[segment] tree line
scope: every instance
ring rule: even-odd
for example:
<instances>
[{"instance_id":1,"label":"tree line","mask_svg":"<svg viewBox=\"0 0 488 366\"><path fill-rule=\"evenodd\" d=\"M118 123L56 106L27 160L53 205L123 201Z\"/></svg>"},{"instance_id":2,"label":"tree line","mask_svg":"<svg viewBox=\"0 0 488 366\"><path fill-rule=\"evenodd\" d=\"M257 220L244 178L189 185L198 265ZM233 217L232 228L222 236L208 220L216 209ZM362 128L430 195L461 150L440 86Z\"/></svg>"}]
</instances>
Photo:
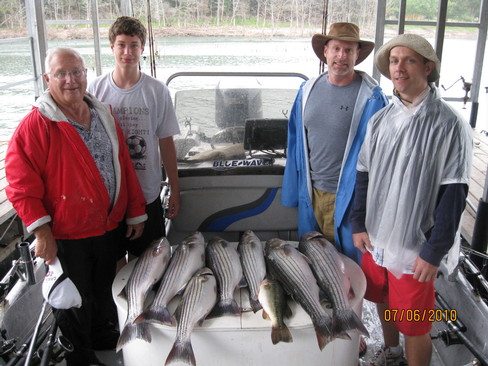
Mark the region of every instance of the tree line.
<instances>
[{"instance_id":1,"label":"tree line","mask_svg":"<svg viewBox=\"0 0 488 366\"><path fill-rule=\"evenodd\" d=\"M151 9L150 16L152 24L156 26L225 25L244 25L262 27L275 27L316 28L323 25L324 9L327 8L327 24L339 21L346 21L356 23L362 28L371 29L375 25L377 0L130 0L132 15L147 22L148 18L148 5ZM90 19L92 0L44 0L46 20L61 20ZM0 0L0 28L20 28L25 26L25 2L38 0ZM479 19L481 0L448 0L448 20L453 21L475 21ZM407 19L422 20L435 20L438 12L439 0L407 0ZM121 15L121 6L129 0L98 0L99 14L100 19L114 19ZM400 0L387 0L387 19L398 19Z\"/></svg>"}]
</instances>

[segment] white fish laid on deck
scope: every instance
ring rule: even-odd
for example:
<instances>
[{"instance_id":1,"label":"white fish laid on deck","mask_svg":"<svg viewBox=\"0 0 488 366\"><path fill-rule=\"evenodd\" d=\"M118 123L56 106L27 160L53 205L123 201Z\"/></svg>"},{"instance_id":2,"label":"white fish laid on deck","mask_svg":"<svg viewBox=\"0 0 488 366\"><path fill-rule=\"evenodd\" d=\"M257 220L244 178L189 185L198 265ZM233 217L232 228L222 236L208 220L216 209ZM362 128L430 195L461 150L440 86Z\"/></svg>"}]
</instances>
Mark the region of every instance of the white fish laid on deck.
<instances>
[{"instance_id":1,"label":"white fish laid on deck","mask_svg":"<svg viewBox=\"0 0 488 366\"><path fill-rule=\"evenodd\" d=\"M284 321L285 317L291 317L292 313L286 299L284 291L280 283L276 280L267 278L262 281L259 288L258 297L263 310L263 318L271 320L272 326L271 335L272 343L276 344L280 342L284 342L289 343L293 342L293 338L289 330Z\"/></svg>"},{"instance_id":2,"label":"white fish laid on deck","mask_svg":"<svg viewBox=\"0 0 488 366\"><path fill-rule=\"evenodd\" d=\"M296 302L300 304L310 317L314 326L320 351L334 338L332 331L332 319L320 303L319 294L320 290L313 273L310 267L308 258L291 245L285 241L280 239L275 238L267 241L265 247L265 253L267 262L272 276L280 282L285 290L291 295Z\"/></svg>"},{"instance_id":3,"label":"white fish laid on deck","mask_svg":"<svg viewBox=\"0 0 488 366\"><path fill-rule=\"evenodd\" d=\"M238 252L230 243L223 239L217 237L210 239L206 249L207 266L213 271L216 278L218 289L218 302L210 314L211 317L216 317L224 315L240 315L241 311L240 307L234 298L234 292L242 280L243 274Z\"/></svg>"},{"instance_id":4,"label":"white fish laid on deck","mask_svg":"<svg viewBox=\"0 0 488 366\"><path fill-rule=\"evenodd\" d=\"M370 335L361 320L353 310L350 305L348 297L351 291L351 283L345 272L345 266L343 261L334 245L327 240L320 232L311 232L303 235L299 243L299 250L309 258L311 262L311 266L317 280L318 285L328 296L331 299L333 308L333 322L332 329L334 333L340 333L345 330L349 330L356 329L366 336Z\"/></svg>"},{"instance_id":5,"label":"white fish laid on deck","mask_svg":"<svg viewBox=\"0 0 488 366\"><path fill-rule=\"evenodd\" d=\"M137 321L146 321L157 322L174 327L175 322L173 317L168 310L168 304L175 295L183 291L188 282L197 271L205 266L205 242L203 236L200 232L195 232L184 239L177 247L174 251L168 267L163 276L160 286L152 303L143 313Z\"/></svg>"},{"instance_id":6,"label":"white fish laid on deck","mask_svg":"<svg viewBox=\"0 0 488 366\"><path fill-rule=\"evenodd\" d=\"M181 363L194 366L196 363L195 357L191 343L191 334L195 325L201 325L217 301L217 287L216 280L212 272L209 268L205 267L198 271L190 280L185 290L175 313L177 321L177 325L176 338L174 344L167 357L165 365L169 365L175 363Z\"/></svg>"},{"instance_id":7,"label":"white fish laid on deck","mask_svg":"<svg viewBox=\"0 0 488 366\"><path fill-rule=\"evenodd\" d=\"M134 322L144 310L144 303L147 295L150 291L155 283L160 280L170 260L171 256L170 244L166 238L163 237L154 241L138 259L124 289L126 294L128 307L127 312L127 318L116 347L117 353L126 344L134 339L142 339L148 342L152 341L148 323L143 322L135 323Z\"/></svg>"},{"instance_id":8,"label":"white fish laid on deck","mask_svg":"<svg viewBox=\"0 0 488 366\"><path fill-rule=\"evenodd\" d=\"M254 313L260 310L262 307L258 298L259 288L266 275L266 265L264 255L264 246L258 237L250 230L245 231L240 240L237 248L239 253L243 272L246 280L249 291L249 298L251 307Z\"/></svg>"}]
</instances>

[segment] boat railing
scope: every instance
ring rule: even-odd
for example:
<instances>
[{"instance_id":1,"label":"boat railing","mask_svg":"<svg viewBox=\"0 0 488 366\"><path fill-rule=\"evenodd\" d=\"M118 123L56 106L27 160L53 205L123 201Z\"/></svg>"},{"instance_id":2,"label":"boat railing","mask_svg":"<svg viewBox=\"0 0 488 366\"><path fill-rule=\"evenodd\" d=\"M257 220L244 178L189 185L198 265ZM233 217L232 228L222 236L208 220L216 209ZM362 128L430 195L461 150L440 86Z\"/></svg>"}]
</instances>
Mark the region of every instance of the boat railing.
<instances>
[{"instance_id":1,"label":"boat railing","mask_svg":"<svg viewBox=\"0 0 488 366\"><path fill-rule=\"evenodd\" d=\"M172 80L178 77L187 76L221 76L244 77L248 77L252 76L261 77L297 77L302 79L305 81L309 79L305 74L290 72L214 72L210 71L206 72L193 72L189 71L187 72L180 72L172 74L166 81L166 85L169 85Z\"/></svg>"}]
</instances>

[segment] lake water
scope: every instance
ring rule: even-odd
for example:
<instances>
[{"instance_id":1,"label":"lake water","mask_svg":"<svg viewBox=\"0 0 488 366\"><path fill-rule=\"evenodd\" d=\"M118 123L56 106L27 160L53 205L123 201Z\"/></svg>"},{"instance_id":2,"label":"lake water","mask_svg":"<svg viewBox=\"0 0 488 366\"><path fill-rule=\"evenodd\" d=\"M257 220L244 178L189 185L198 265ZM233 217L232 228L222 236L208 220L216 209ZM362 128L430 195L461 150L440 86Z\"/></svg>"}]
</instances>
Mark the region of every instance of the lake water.
<instances>
[{"instance_id":1,"label":"lake water","mask_svg":"<svg viewBox=\"0 0 488 366\"><path fill-rule=\"evenodd\" d=\"M274 38L218 37L183 37L156 39L156 46L160 56L157 61L157 78L164 81L174 73L184 71L264 71L299 72L311 78L319 74L319 62L310 45L310 38ZM445 42L440 84L449 87L463 76L469 83L472 79L476 42L472 40L452 39ZM20 120L30 109L34 101L34 89L31 82L5 90L0 90L0 141L8 140ZM17 44L0 44L0 86L32 77L31 59L28 44L25 42ZM88 80L95 78L93 42L89 40L70 40L68 41L50 41L49 46L67 46L75 48L84 56L89 71ZM485 89L488 84L488 71L486 66L482 77L477 124L477 130L488 130L487 95ZM102 40L102 72L108 72L113 66L113 57L107 40ZM462 82L457 82L454 86L442 94L451 97L463 97ZM371 54L357 69L372 73L373 59ZM470 103L464 110L462 103L452 103L466 119L470 119ZM387 94L391 94L392 84L387 78L382 78L381 85ZM149 73L149 61L142 61L142 69ZM485 65L488 65L487 57L485 55Z\"/></svg>"}]
</instances>

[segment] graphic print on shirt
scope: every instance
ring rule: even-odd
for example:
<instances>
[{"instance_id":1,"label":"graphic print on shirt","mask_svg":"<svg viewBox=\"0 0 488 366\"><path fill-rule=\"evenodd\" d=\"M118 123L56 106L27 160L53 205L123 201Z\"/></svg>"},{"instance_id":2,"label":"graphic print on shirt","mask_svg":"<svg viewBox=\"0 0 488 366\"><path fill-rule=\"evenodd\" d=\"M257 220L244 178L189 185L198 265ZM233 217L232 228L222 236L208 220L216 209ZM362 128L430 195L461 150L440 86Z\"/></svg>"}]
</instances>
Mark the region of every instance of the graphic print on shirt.
<instances>
[{"instance_id":1,"label":"graphic print on shirt","mask_svg":"<svg viewBox=\"0 0 488 366\"><path fill-rule=\"evenodd\" d=\"M150 136L150 132L148 128L147 119L149 115L149 109L146 107L119 107L112 110L117 117L119 124L124 132L130 156L136 170L146 170L147 161L148 145L146 139Z\"/></svg>"}]
</instances>

